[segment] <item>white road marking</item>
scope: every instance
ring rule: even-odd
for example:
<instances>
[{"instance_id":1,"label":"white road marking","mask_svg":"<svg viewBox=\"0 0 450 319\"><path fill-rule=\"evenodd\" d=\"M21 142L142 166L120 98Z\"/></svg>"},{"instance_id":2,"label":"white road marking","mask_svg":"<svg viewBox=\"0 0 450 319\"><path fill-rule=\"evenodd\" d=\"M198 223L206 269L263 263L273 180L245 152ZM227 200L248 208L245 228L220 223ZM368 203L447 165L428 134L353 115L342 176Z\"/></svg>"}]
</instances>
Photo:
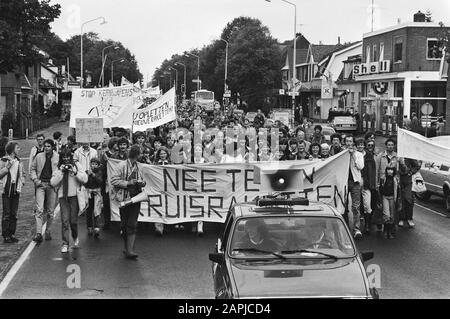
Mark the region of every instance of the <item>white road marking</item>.
<instances>
[{"instance_id":1,"label":"white road marking","mask_svg":"<svg viewBox=\"0 0 450 319\"><path fill-rule=\"evenodd\" d=\"M443 217L447 217L447 215L443 214L431 209L416 203L415 205L431 212L438 215Z\"/></svg>"},{"instance_id":2,"label":"white road marking","mask_svg":"<svg viewBox=\"0 0 450 319\"><path fill-rule=\"evenodd\" d=\"M20 269L31 253L36 246L36 242L32 240L28 246L16 262L8 272L2 282L0 282L0 297L1 299L2 295L12 281L14 277ZM47 224L45 223L42 229L44 234L45 233L46 227ZM56 218L57 214L55 214L54 218Z\"/></svg>"}]
</instances>

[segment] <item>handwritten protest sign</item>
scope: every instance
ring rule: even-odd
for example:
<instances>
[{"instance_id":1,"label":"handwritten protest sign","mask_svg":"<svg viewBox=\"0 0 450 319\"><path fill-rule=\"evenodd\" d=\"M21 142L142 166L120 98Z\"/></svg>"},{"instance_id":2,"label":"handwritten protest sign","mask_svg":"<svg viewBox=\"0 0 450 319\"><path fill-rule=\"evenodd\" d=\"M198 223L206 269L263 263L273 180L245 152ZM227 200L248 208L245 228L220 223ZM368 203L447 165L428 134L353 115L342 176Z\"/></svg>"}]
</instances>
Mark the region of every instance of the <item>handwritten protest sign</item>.
<instances>
[{"instance_id":1,"label":"handwritten protest sign","mask_svg":"<svg viewBox=\"0 0 450 319\"><path fill-rule=\"evenodd\" d=\"M87 118L83 119L79 118L80 119L76 119L76 141L79 143L92 143L103 142L103 118Z\"/></svg>"},{"instance_id":2,"label":"handwritten protest sign","mask_svg":"<svg viewBox=\"0 0 450 319\"><path fill-rule=\"evenodd\" d=\"M257 195L264 195L260 190L260 185L255 183L255 163L242 163L240 164L209 164L157 166L153 165L139 164L140 169L147 184L144 191L140 196L142 201L139 221L146 222L158 222L170 224L199 221L223 223L227 213L234 203L239 202L252 201ZM347 194L347 186L349 163L350 157L348 152L344 152L324 161L292 161L288 163L293 168L302 170L302 181L303 189L298 190L292 197L305 197L311 200L323 202L337 208L340 213L344 213L344 205ZM115 199L116 190L110 185L112 220L119 220L119 204ZM108 163L108 179L116 174L119 162L111 159ZM265 164L257 163L259 167Z\"/></svg>"}]
</instances>

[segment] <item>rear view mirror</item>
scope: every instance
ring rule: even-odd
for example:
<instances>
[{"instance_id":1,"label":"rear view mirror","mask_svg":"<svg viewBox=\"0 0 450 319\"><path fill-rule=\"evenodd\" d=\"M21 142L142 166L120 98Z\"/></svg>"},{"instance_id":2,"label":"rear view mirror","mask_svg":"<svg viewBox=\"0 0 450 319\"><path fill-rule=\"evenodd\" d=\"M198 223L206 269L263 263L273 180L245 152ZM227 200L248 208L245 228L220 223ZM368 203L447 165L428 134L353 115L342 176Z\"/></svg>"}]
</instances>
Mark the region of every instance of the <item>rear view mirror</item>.
<instances>
[{"instance_id":1,"label":"rear view mirror","mask_svg":"<svg viewBox=\"0 0 450 319\"><path fill-rule=\"evenodd\" d=\"M374 258L374 252L372 251L368 251L370 252L363 252L361 253L362 261L365 262Z\"/></svg>"},{"instance_id":2,"label":"rear view mirror","mask_svg":"<svg viewBox=\"0 0 450 319\"><path fill-rule=\"evenodd\" d=\"M224 254L222 253L212 253L210 254L209 255L209 260L215 263L219 264L223 264L224 262Z\"/></svg>"}]
</instances>

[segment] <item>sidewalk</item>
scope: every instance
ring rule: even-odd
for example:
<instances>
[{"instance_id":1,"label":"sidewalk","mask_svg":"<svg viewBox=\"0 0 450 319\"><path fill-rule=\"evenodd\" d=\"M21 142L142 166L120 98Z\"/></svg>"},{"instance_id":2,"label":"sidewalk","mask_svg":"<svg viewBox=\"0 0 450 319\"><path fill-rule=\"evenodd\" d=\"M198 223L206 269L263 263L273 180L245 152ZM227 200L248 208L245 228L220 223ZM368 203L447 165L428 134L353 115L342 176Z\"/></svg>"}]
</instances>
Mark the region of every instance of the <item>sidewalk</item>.
<instances>
[{"instance_id":1,"label":"sidewalk","mask_svg":"<svg viewBox=\"0 0 450 319\"><path fill-rule=\"evenodd\" d=\"M52 138L53 132L58 131L62 132L64 141L69 131L69 122L59 122L48 128L36 132L31 135L28 140L15 140L21 148L19 156L23 162L26 175L26 182L20 197L16 236L20 242L16 244L4 244L2 236L0 239L0 282L1 282L9 270L29 244L31 241L35 231L35 221L33 213L34 205L34 185L30 180L28 174L28 159L30 151L33 145L35 145L35 138L37 134L42 133L44 134L46 138Z\"/></svg>"}]
</instances>

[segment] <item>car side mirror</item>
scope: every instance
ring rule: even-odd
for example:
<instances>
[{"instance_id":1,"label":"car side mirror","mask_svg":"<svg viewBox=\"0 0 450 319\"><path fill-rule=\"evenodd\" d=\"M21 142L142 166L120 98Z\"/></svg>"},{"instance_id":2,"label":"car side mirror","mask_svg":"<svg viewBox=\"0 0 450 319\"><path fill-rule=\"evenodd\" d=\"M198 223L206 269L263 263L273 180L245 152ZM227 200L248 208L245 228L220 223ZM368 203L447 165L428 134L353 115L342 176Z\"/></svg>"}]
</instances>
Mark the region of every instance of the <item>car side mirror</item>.
<instances>
[{"instance_id":1,"label":"car side mirror","mask_svg":"<svg viewBox=\"0 0 450 319\"><path fill-rule=\"evenodd\" d=\"M370 251L366 252L362 252L361 255L363 262L365 262L374 258L374 253L373 251Z\"/></svg>"},{"instance_id":2,"label":"car side mirror","mask_svg":"<svg viewBox=\"0 0 450 319\"><path fill-rule=\"evenodd\" d=\"M215 263L219 264L223 264L225 259L223 253L210 253L209 256L209 260Z\"/></svg>"}]
</instances>

